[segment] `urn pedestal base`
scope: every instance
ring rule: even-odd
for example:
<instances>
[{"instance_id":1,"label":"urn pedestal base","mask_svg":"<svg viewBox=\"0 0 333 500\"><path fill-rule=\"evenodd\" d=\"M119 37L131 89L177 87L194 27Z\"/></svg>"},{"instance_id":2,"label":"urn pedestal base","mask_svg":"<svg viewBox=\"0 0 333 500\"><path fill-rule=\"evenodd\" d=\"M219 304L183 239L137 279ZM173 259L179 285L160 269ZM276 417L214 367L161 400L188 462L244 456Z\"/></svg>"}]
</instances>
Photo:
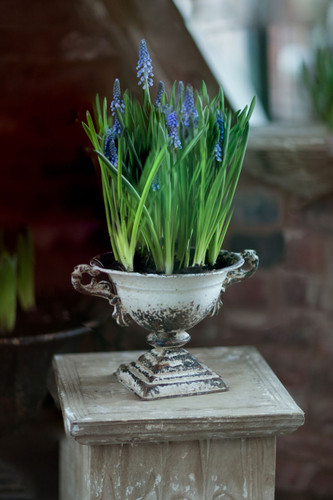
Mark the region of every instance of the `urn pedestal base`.
<instances>
[{"instance_id":1,"label":"urn pedestal base","mask_svg":"<svg viewBox=\"0 0 333 500\"><path fill-rule=\"evenodd\" d=\"M122 364L115 373L117 379L143 400L149 400L162 398L203 394L214 392L222 392L229 389L221 377L198 360L184 348L167 348L157 347L141 356L138 360L127 364Z\"/></svg>"}]
</instances>

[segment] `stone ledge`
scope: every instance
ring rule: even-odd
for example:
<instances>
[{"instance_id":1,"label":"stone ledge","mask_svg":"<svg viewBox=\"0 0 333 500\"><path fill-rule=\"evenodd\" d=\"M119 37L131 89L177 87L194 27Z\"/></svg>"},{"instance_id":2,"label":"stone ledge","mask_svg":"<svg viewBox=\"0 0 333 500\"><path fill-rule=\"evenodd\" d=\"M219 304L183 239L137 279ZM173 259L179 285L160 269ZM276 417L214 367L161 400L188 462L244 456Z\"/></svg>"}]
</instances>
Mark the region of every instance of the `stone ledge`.
<instances>
[{"instance_id":1,"label":"stone ledge","mask_svg":"<svg viewBox=\"0 0 333 500\"><path fill-rule=\"evenodd\" d=\"M282 124L280 125L270 125L266 127L253 127L250 133L248 149L245 159L245 171L249 176L260 180L264 183L278 188L283 192L295 196L303 204L309 204L333 192L333 134L328 132L324 127L317 125L307 127L301 126L299 127Z\"/></svg>"}]
</instances>

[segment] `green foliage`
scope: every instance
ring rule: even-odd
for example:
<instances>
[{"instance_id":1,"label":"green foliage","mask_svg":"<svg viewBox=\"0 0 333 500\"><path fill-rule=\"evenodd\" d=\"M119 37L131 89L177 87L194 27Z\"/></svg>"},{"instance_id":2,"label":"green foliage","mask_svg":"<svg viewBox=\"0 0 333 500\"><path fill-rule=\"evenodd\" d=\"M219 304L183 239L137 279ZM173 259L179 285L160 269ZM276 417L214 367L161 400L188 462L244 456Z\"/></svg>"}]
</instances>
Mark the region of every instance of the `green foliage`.
<instances>
[{"instance_id":1,"label":"green foliage","mask_svg":"<svg viewBox=\"0 0 333 500\"><path fill-rule=\"evenodd\" d=\"M0 291L0 327L5 331L11 331L14 329L16 318L16 304L17 300L16 295L17 286L16 279L16 268L17 260L15 256L12 256L6 252L2 252L0 259L0 284L1 282Z\"/></svg>"},{"instance_id":2,"label":"green foliage","mask_svg":"<svg viewBox=\"0 0 333 500\"><path fill-rule=\"evenodd\" d=\"M107 225L113 252L116 259L128 271L134 271L134 256L137 251L152 260L156 271L171 274L185 267L215 263L232 215L232 203L242 166L248 139L249 121L255 102L254 98L249 108L233 113L225 108L222 87L216 97L210 100L204 81L199 90L193 92L189 85L185 91L181 82L175 82L168 97L162 84L162 94L152 103L148 84L144 88L142 102L132 97L126 89L120 102L119 81L116 81L117 94L111 104L112 114L108 112L109 107L106 98L102 101L96 96L94 120L88 111L83 126L93 146L99 162ZM216 147L221 148L218 155Z\"/></svg>"},{"instance_id":3,"label":"green foliage","mask_svg":"<svg viewBox=\"0 0 333 500\"><path fill-rule=\"evenodd\" d=\"M3 240L3 236L0 232L0 328L5 332L10 332L14 329L16 321L17 305L18 300L22 310L27 311L33 308L35 304L34 283L34 256L32 236L30 231L18 236L16 253L10 254L5 247Z\"/></svg>"},{"instance_id":4,"label":"green foliage","mask_svg":"<svg viewBox=\"0 0 333 500\"><path fill-rule=\"evenodd\" d=\"M308 90L315 110L322 121L333 131L333 50L327 47L318 49L315 54L314 62L312 66L307 66L303 63L302 74L306 86Z\"/></svg>"},{"instance_id":5,"label":"green foliage","mask_svg":"<svg viewBox=\"0 0 333 500\"><path fill-rule=\"evenodd\" d=\"M25 311L32 309L35 305L34 276L34 249L32 235L31 231L28 231L24 234L19 234L17 244L17 295L21 308Z\"/></svg>"}]
</instances>

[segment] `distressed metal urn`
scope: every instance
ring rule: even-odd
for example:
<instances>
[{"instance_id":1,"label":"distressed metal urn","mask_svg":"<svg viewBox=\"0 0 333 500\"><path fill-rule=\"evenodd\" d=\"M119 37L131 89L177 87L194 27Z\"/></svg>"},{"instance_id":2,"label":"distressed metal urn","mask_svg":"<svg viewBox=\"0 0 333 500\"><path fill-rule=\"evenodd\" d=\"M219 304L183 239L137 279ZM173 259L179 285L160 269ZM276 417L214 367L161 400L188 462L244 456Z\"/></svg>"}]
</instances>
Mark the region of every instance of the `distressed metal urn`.
<instances>
[{"instance_id":1,"label":"distressed metal urn","mask_svg":"<svg viewBox=\"0 0 333 500\"><path fill-rule=\"evenodd\" d=\"M240 253L221 251L220 258L223 262L223 267L212 271L193 274L177 274L169 275L128 272L112 269L114 262L112 253L107 253L93 258L90 263L76 266L72 274L72 283L75 289L81 293L103 297L114 307L113 317L121 326L127 326L131 319L150 332L146 340L153 348L138 359L128 364L122 364L115 373L116 378L143 400L226 391L228 388L221 376L215 373L189 353L183 346L191 339L186 330L196 325L207 316L216 314L222 305L221 296L226 287L252 275L258 267L258 257L254 250L245 250ZM86 274L91 280L87 283Z\"/></svg>"}]
</instances>

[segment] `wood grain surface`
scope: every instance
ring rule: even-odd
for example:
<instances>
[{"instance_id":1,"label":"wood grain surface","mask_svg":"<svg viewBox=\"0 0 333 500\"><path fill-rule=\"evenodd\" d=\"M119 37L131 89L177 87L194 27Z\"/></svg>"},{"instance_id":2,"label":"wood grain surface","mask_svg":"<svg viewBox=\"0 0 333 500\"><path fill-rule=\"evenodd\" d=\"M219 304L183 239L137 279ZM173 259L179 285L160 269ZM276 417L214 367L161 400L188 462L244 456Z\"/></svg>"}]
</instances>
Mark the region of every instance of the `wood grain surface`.
<instances>
[{"instance_id":1,"label":"wood grain surface","mask_svg":"<svg viewBox=\"0 0 333 500\"><path fill-rule=\"evenodd\" d=\"M61 500L196 500L270 500L274 500L275 464L275 438L230 439L218 440L199 440L179 442L145 443L126 445L92 446L82 445L67 437L62 444L61 461Z\"/></svg>"},{"instance_id":2,"label":"wood grain surface","mask_svg":"<svg viewBox=\"0 0 333 500\"><path fill-rule=\"evenodd\" d=\"M82 444L96 445L101 444L121 444L141 442L172 441L200 439L210 439L273 436L279 433L286 433L295 431L304 422L304 414L291 397L256 349L252 347L219 348L194 349L190 350L197 358L223 377L230 389L228 392L196 396L173 398L154 401L143 401L130 392L112 376L120 363L135 359L142 353L137 351L64 355L56 356L54 362L59 398L62 408L66 433Z\"/></svg>"}]
</instances>

